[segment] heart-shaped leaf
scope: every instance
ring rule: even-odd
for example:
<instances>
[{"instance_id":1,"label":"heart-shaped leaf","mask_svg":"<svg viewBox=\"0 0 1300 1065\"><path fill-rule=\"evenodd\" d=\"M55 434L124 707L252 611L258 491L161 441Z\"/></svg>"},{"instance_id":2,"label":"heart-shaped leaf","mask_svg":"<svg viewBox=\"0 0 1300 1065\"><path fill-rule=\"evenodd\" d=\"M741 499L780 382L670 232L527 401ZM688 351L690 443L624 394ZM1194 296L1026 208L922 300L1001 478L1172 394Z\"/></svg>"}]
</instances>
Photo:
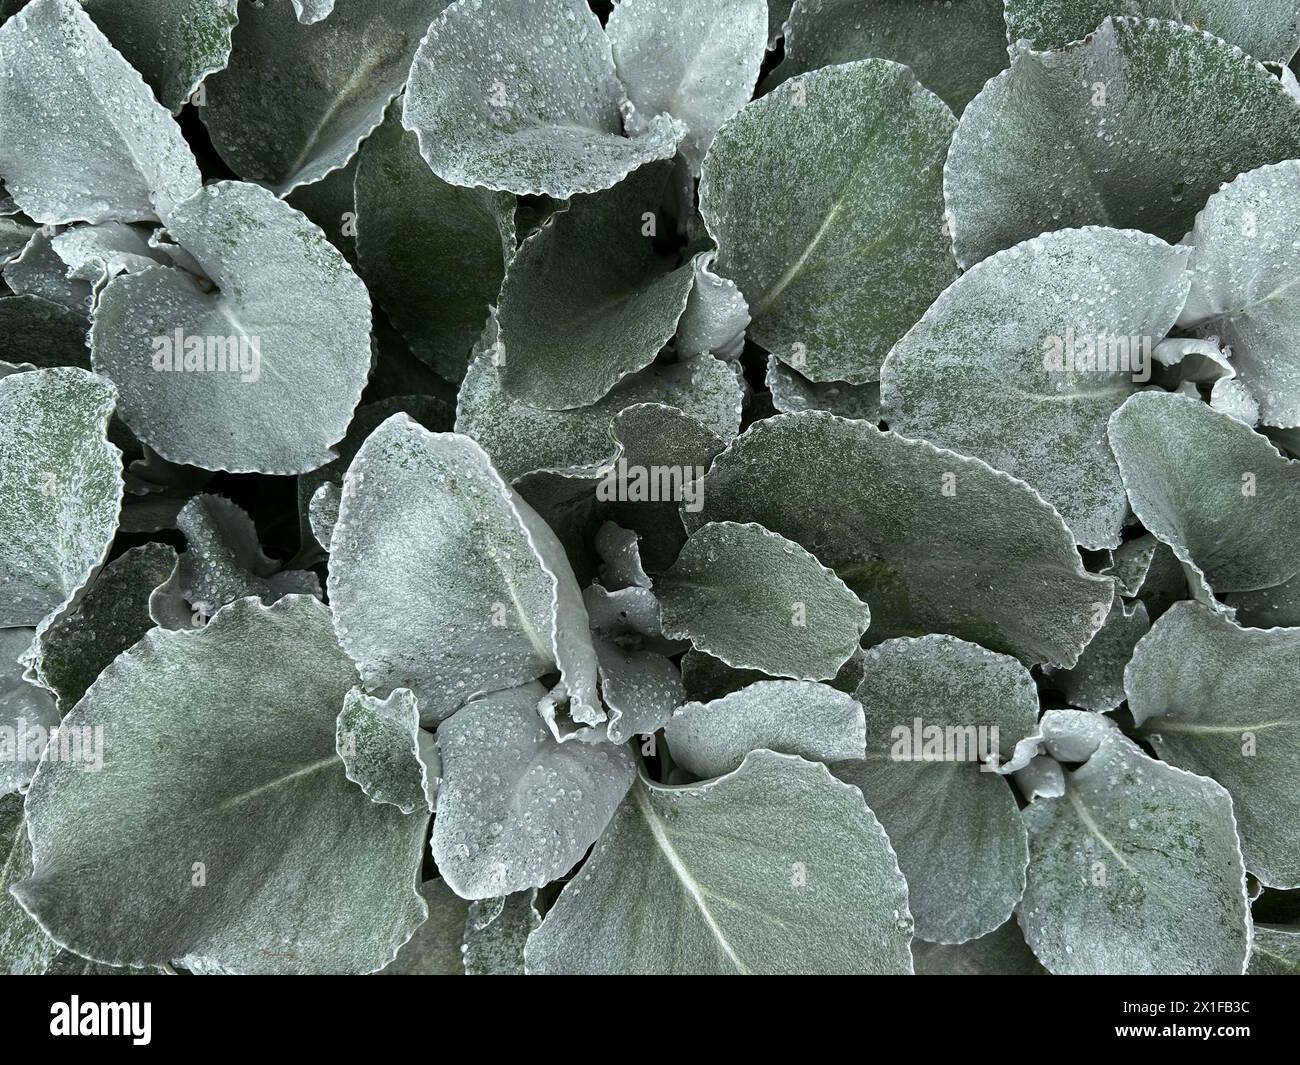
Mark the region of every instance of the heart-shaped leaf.
<instances>
[{"instance_id":1,"label":"heart-shaped leaf","mask_svg":"<svg viewBox=\"0 0 1300 1065\"><path fill-rule=\"evenodd\" d=\"M91 361L123 391L119 414L139 437L170 461L217 470L287 474L312 470L334 457L329 447L343 437L370 368L370 298L344 258L306 218L257 185L222 181L207 187L169 214L169 230L199 264L216 291L182 269L158 267L119 276L105 288L93 320Z\"/></svg>"},{"instance_id":2,"label":"heart-shaped leaf","mask_svg":"<svg viewBox=\"0 0 1300 1065\"><path fill-rule=\"evenodd\" d=\"M224 497L200 493L187 503L177 514L176 527L186 538L187 546L166 586L158 589L150 601L150 612L156 623L168 628L185 628L200 625L223 606L247 596L255 596L268 605L289 594L321 595L320 580L312 571L285 570L263 553L255 526L246 512Z\"/></svg>"}]
</instances>

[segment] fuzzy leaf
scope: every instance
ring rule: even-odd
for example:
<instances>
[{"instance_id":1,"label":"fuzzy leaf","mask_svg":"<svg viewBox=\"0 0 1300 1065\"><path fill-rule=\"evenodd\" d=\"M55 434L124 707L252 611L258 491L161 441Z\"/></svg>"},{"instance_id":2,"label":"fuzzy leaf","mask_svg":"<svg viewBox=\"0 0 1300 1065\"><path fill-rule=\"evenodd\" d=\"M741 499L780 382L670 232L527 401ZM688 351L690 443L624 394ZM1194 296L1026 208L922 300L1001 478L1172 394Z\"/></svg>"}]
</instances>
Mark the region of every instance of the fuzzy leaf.
<instances>
[{"instance_id":1,"label":"fuzzy leaf","mask_svg":"<svg viewBox=\"0 0 1300 1065\"><path fill-rule=\"evenodd\" d=\"M1295 280L1300 267L1300 161L1291 161L1245 173L1210 198L1188 238L1192 245L1192 290L1178 325L1195 328L1201 335L1215 335L1231 348L1232 366L1257 403L1260 418L1268 425L1292 427L1300 425L1300 360L1293 340L1300 327L1300 289Z\"/></svg>"},{"instance_id":2,"label":"fuzzy leaf","mask_svg":"<svg viewBox=\"0 0 1300 1065\"><path fill-rule=\"evenodd\" d=\"M1108 16L1123 12L1157 18L1178 20L1215 35L1260 60L1290 60L1300 43L1300 8L1294 0L1125 0L1004 0L1008 40L1024 39L1037 49L1060 48L1091 33Z\"/></svg>"},{"instance_id":3,"label":"fuzzy leaf","mask_svg":"<svg viewBox=\"0 0 1300 1065\"><path fill-rule=\"evenodd\" d=\"M1150 377L1153 347L1173 326L1188 290L1187 252L1140 232L1090 228L1045 234L980 262L951 285L891 352L881 372L881 400L885 419L894 431L977 457L1031 485L1058 509L1079 543L1090 548L1117 547L1127 507L1123 483L1104 435L1109 416Z\"/></svg>"},{"instance_id":4,"label":"fuzzy leaf","mask_svg":"<svg viewBox=\"0 0 1300 1065\"><path fill-rule=\"evenodd\" d=\"M1125 699L1124 672L1136 645L1151 627L1145 604L1138 600L1130 606L1121 598L1118 589L1105 621L1084 650L1077 664L1070 670L1045 670L1045 675L1062 694L1071 706L1099 712L1108 712L1118 707Z\"/></svg>"},{"instance_id":5,"label":"fuzzy leaf","mask_svg":"<svg viewBox=\"0 0 1300 1065\"><path fill-rule=\"evenodd\" d=\"M833 765L836 775L859 788L887 832L909 884L909 898L920 939L958 944L991 932L1007 920L1023 894L1028 851L1016 801L1006 782L987 769L1034 729L1039 701L1031 675L1018 661L951 637L938 635L889 641L865 652L862 681L854 694L866 713L866 759Z\"/></svg>"},{"instance_id":6,"label":"fuzzy leaf","mask_svg":"<svg viewBox=\"0 0 1300 1065\"><path fill-rule=\"evenodd\" d=\"M344 764L347 777L361 788L374 802L391 804L407 815L419 809L432 812L436 793L438 760L432 734L420 731L418 707L414 695L407 689L397 688L384 700L352 688L346 695L336 724L336 749Z\"/></svg>"},{"instance_id":7,"label":"fuzzy leaf","mask_svg":"<svg viewBox=\"0 0 1300 1065\"><path fill-rule=\"evenodd\" d=\"M187 549L180 557L173 576L150 599L149 610L156 623L172 630L200 625L223 606L248 596L256 596L267 606L287 594L321 595L320 580L313 572L298 570L284 570L262 552L255 526L246 512L224 497L200 493L179 510L175 527L186 537Z\"/></svg>"},{"instance_id":8,"label":"fuzzy leaf","mask_svg":"<svg viewBox=\"0 0 1300 1065\"><path fill-rule=\"evenodd\" d=\"M424 918L426 908L415 891L427 820L370 801L347 779L335 749L335 717L357 674L335 641L327 608L310 597L289 597L269 609L250 599L233 604L197 633L155 630L114 662L60 728L99 731L104 768L92 773L66 761L44 761L26 800L36 870L11 890L56 942L102 962L138 966L172 961L199 972L257 973L366 972L384 967Z\"/></svg>"},{"instance_id":9,"label":"fuzzy leaf","mask_svg":"<svg viewBox=\"0 0 1300 1065\"><path fill-rule=\"evenodd\" d=\"M105 437L117 394L108 381L79 369L63 368L12 374L0 380L0 584L6 591L0 602L0 628L37 625L81 589L107 556L115 532L123 491L119 452Z\"/></svg>"},{"instance_id":10,"label":"fuzzy leaf","mask_svg":"<svg viewBox=\"0 0 1300 1065\"><path fill-rule=\"evenodd\" d=\"M703 476L713 460L725 447L724 439L686 413L664 404L646 403L624 408L612 421L610 432L619 448L618 458L595 491L602 517L638 533L640 558L649 573L660 573L673 563L687 539L678 510L679 506L699 510ZM730 394L729 385L718 400L724 404ZM669 481L664 491L664 477Z\"/></svg>"},{"instance_id":11,"label":"fuzzy leaf","mask_svg":"<svg viewBox=\"0 0 1300 1065\"><path fill-rule=\"evenodd\" d=\"M356 179L357 264L374 297L412 348L413 353L448 380L462 379L472 348L483 331L491 305L496 303L508 259L515 253L514 198L506 194L449 185L432 173L420 155L415 136L402 128L399 116L393 112L367 140L360 153Z\"/></svg>"},{"instance_id":12,"label":"fuzzy leaf","mask_svg":"<svg viewBox=\"0 0 1300 1065\"><path fill-rule=\"evenodd\" d=\"M1247 591L1277 586L1300 572L1300 556L1290 531L1300 523L1300 462L1283 458L1266 439L1238 421L1186 396L1148 392L1133 396L1111 417L1108 433L1135 514L1151 533L1171 548L1179 560L1201 574L1215 592Z\"/></svg>"},{"instance_id":13,"label":"fuzzy leaf","mask_svg":"<svg viewBox=\"0 0 1300 1065\"><path fill-rule=\"evenodd\" d=\"M420 892L428 907L429 917L399 951L396 958L376 975L465 975L461 949L463 932L470 905L454 893L443 880L430 880L421 885Z\"/></svg>"},{"instance_id":14,"label":"fuzzy leaf","mask_svg":"<svg viewBox=\"0 0 1300 1065\"><path fill-rule=\"evenodd\" d=\"M583 0L533 0L525 5L510 0L457 0L432 24L413 60L402 122L419 136L421 152L435 174L451 184L562 198L609 188L645 162L672 157L686 129L667 116L654 116L641 136L623 137L619 110L623 93L616 76L610 45L596 16Z\"/></svg>"},{"instance_id":15,"label":"fuzzy leaf","mask_svg":"<svg viewBox=\"0 0 1300 1065\"><path fill-rule=\"evenodd\" d=\"M940 630L1031 661L1071 665L1102 620L1111 595L1111 581L1084 571L1069 533L1057 513L1026 486L980 462L825 413L813 411L771 418L750 428L715 461L704 482L703 511L682 514L689 530L711 521L753 521L800 544L833 569L871 610L873 638Z\"/></svg>"},{"instance_id":16,"label":"fuzzy leaf","mask_svg":"<svg viewBox=\"0 0 1300 1065\"><path fill-rule=\"evenodd\" d=\"M59 951L57 946L26 913L9 891L10 886L31 875L31 848L23 815L23 796L16 794L0 795L0 972L9 975L40 975Z\"/></svg>"},{"instance_id":17,"label":"fuzzy leaf","mask_svg":"<svg viewBox=\"0 0 1300 1065\"><path fill-rule=\"evenodd\" d=\"M690 264L666 273L659 267L648 230L672 169L665 163L641 168L607 194L579 197L522 245L507 272L500 294L499 338L504 348L500 378L507 392L534 406L554 410L573 409L597 402L625 377L649 365L676 331L695 281Z\"/></svg>"},{"instance_id":18,"label":"fuzzy leaf","mask_svg":"<svg viewBox=\"0 0 1300 1065\"><path fill-rule=\"evenodd\" d=\"M489 453L501 474L512 482L529 473L541 471L582 471L594 475L617 458L618 446L609 431L616 415L635 404L652 403L673 406L724 441L734 439L740 424L742 392L735 374L727 364L710 356L698 356L679 363L655 364L627 377L596 404L572 410L548 411L513 398L502 388L501 375L490 347L472 361L457 399L456 431L474 438Z\"/></svg>"},{"instance_id":19,"label":"fuzzy leaf","mask_svg":"<svg viewBox=\"0 0 1300 1065\"><path fill-rule=\"evenodd\" d=\"M141 439L172 462L234 472L301 473L329 462L360 397L370 366L370 303L365 289L343 257L306 218L258 186L233 181L210 185L170 213L169 230L196 259L217 290L204 291L189 272L164 266L119 276L105 288L93 320L91 361L123 391L119 414Z\"/></svg>"},{"instance_id":20,"label":"fuzzy leaf","mask_svg":"<svg viewBox=\"0 0 1300 1065\"><path fill-rule=\"evenodd\" d=\"M141 75L163 105L174 113L179 112L208 74L224 69L230 59L232 31L239 20L236 0L78 0L98 27Z\"/></svg>"},{"instance_id":21,"label":"fuzzy leaf","mask_svg":"<svg viewBox=\"0 0 1300 1065\"><path fill-rule=\"evenodd\" d=\"M1057 732L1058 760L1085 763L1067 773L1064 797L1035 799L1023 812L1030 843L1028 882L1018 916L1027 941L1040 961L1055 974L1240 974L1245 968L1249 937L1245 877L1230 796L1218 783L1149 758L1105 717L1078 711L1050 710L1040 725L1046 736Z\"/></svg>"},{"instance_id":22,"label":"fuzzy leaf","mask_svg":"<svg viewBox=\"0 0 1300 1065\"><path fill-rule=\"evenodd\" d=\"M876 423L882 420L880 384L876 382L856 385L839 382L812 382L784 364L775 356L768 357L766 380L775 410L781 413L795 413L806 410L823 410L843 417Z\"/></svg>"},{"instance_id":23,"label":"fuzzy leaf","mask_svg":"<svg viewBox=\"0 0 1300 1065\"><path fill-rule=\"evenodd\" d=\"M1025 943L1024 937L1016 920L1012 918L998 929L979 938L960 945L935 944L917 940L912 944L917 975L1048 975Z\"/></svg>"},{"instance_id":24,"label":"fuzzy leaf","mask_svg":"<svg viewBox=\"0 0 1300 1065\"><path fill-rule=\"evenodd\" d=\"M467 975L524 975L524 952L528 936L541 924L541 918L535 907L536 889L519 892L500 898L477 901L471 904L464 931L464 963Z\"/></svg>"},{"instance_id":25,"label":"fuzzy leaf","mask_svg":"<svg viewBox=\"0 0 1300 1065\"><path fill-rule=\"evenodd\" d=\"M75 0L33 0L0 27L0 169L8 191L25 213L40 224L60 224L80 220L91 222L149 220L167 216L174 206L197 191L202 180L193 156L167 109L159 104L148 87Z\"/></svg>"},{"instance_id":26,"label":"fuzzy leaf","mask_svg":"<svg viewBox=\"0 0 1300 1065\"><path fill-rule=\"evenodd\" d=\"M734 282L718 276L714 271L717 254L715 250L698 254L692 261L695 279L685 310L678 324L675 346L679 354L687 356L707 352L726 359L738 359L744 349L745 333L751 320L747 303Z\"/></svg>"},{"instance_id":27,"label":"fuzzy leaf","mask_svg":"<svg viewBox=\"0 0 1300 1065\"><path fill-rule=\"evenodd\" d=\"M751 338L809 378L859 383L874 380L888 350L956 274L945 230L940 173L956 121L946 105L920 86L907 68L882 60L868 60L824 69L794 79L746 107L720 131L704 167L700 190L700 211L718 247L717 273L736 282L752 310Z\"/></svg>"},{"instance_id":28,"label":"fuzzy leaf","mask_svg":"<svg viewBox=\"0 0 1300 1065\"><path fill-rule=\"evenodd\" d=\"M114 559L96 576L76 606L47 627L38 642L34 668L40 684L55 694L61 715L69 712L104 669L121 653L141 639L155 625L149 609L151 593L169 579L177 563L177 554L169 545L148 542Z\"/></svg>"},{"instance_id":29,"label":"fuzzy leaf","mask_svg":"<svg viewBox=\"0 0 1300 1065\"><path fill-rule=\"evenodd\" d=\"M27 628L0 629L0 797L27 788L48 741L50 730L58 726L60 715L49 693L24 679L24 659L34 637L34 630Z\"/></svg>"},{"instance_id":30,"label":"fuzzy leaf","mask_svg":"<svg viewBox=\"0 0 1300 1065\"><path fill-rule=\"evenodd\" d=\"M717 778L738 769L750 751L765 749L826 763L862 758L865 752L865 725L862 707L851 697L825 685L800 681L778 680L758 682L709 703L693 702L679 708L664 729L673 759L699 779Z\"/></svg>"},{"instance_id":31,"label":"fuzzy leaf","mask_svg":"<svg viewBox=\"0 0 1300 1065\"><path fill-rule=\"evenodd\" d=\"M338 523L333 534L328 591L341 642L359 664L367 689L382 692L401 685L416 693L425 722L438 722L478 695L516 687L559 668L570 697L572 719L586 725L605 721L596 696L596 660L578 587L556 537L498 475L481 449L466 436L429 433L405 415L395 415L377 428L360 449L345 479Z\"/></svg>"},{"instance_id":32,"label":"fuzzy leaf","mask_svg":"<svg viewBox=\"0 0 1300 1065\"><path fill-rule=\"evenodd\" d=\"M438 729L443 774L432 840L433 855L445 880L462 898L483 899L544 885L567 874L604 830L634 777L633 759L627 748L601 743L559 743L538 716L537 704L546 691L539 685L531 684L470 702Z\"/></svg>"},{"instance_id":33,"label":"fuzzy leaf","mask_svg":"<svg viewBox=\"0 0 1300 1065\"><path fill-rule=\"evenodd\" d=\"M695 176L718 129L750 100L765 52L767 12L763 0L678 0L673 4L655 0L625 0L615 6L607 25L616 70L634 108L628 130L634 135L645 131L655 116L665 113L681 121L689 130L679 150Z\"/></svg>"},{"instance_id":34,"label":"fuzzy leaf","mask_svg":"<svg viewBox=\"0 0 1300 1065\"><path fill-rule=\"evenodd\" d=\"M912 971L907 887L885 834L857 791L835 780L824 766L789 755L757 750L734 773L703 784L674 789L639 779L581 870L567 886L527 945L526 967L533 975L560 972L593 974L908 973Z\"/></svg>"},{"instance_id":35,"label":"fuzzy leaf","mask_svg":"<svg viewBox=\"0 0 1300 1065\"><path fill-rule=\"evenodd\" d=\"M1141 229L1174 243L1190 229L1196 214L1222 182L1264 164L1300 155L1300 104L1260 64L1214 36L1174 22L1112 18L1085 39L1054 52L1016 51L1010 69L990 81L964 112L947 160L944 187L958 260L963 268L1043 231L1092 224Z\"/></svg>"},{"instance_id":36,"label":"fuzzy leaf","mask_svg":"<svg viewBox=\"0 0 1300 1065\"><path fill-rule=\"evenodd\" d=\"M893 0L865 5L855 0L799 0L792 9L785 47L785 58L776 75L783 79L822 67L868 58L888 59L912 67L921 83L941 97L958 115L988 79L1007 67L1006 35L1001 0L957 0L938 4L932 0Z\"/></svg>"},{"instance_id":37,"label":"fuzzy leaf","mask_svg":"<svg viewBox=\"0 0 1300 1065\"><path fill-rule=\"evenodd\" d=\"M1217 780L1233 795L1247 868L1268 887L1300 888L1300 848L1293 828L1300 814L1300 675L1294 666L1300 656L1300 629L1243 629L1199 604L1180 603L1171 608L1138 644L1125 676L1130 709L1142 735L1165 761Z\"/></svg>"},{"instance_id":38,"label":"fuzzy leaf","mask_svg":"<svg viewBox=\"0 0 1300 1065\"><path fill-rule=\"evenodd\" d=\"M206 81L206 103L199 111L219 155L240 177L266 185L280 197L349 163L364 138L381 123L386 107L402 88L415 51L430 22L447 6L448 0L385 0L384 4L344 0L328 19L304 25L284 3L241 4L229 65Z\"/></svg>"},{"instance_id":39,"label":"fuzzy leaf","mask_svg":"<svg viewBox=\"0 0 1300 1065\"><path fill-rule=\"evenodd\" d=\"M707 523L692 534L674 565L655 582L667 636L691 639L693 644L730 665L801 680L831 680L852 654L870 622L870 611L834 572L797 544L757 524Z\"/></svg>"}]
</instances>

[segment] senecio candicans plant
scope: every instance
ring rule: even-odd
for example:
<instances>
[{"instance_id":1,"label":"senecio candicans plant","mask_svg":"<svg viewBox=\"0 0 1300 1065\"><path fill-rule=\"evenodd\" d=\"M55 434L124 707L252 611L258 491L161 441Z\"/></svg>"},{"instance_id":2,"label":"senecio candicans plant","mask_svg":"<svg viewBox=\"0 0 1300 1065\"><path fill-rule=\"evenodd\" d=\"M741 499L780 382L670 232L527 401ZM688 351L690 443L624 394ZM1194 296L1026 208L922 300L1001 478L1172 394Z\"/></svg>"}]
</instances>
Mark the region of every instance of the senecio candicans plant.
<instances>
[{"instance_id":1,"label":"senecio candicans plant","mask_svg":"<svg viewBox=\"0 0 1300 1065\"><path fill-rule=\"evenodd\" d=\"M0 41L0 968L15 973L1295 973L1300 966L1300 124L1298 0L899 0L621 0L3 0Z\"/></svg>"}]
</instances>

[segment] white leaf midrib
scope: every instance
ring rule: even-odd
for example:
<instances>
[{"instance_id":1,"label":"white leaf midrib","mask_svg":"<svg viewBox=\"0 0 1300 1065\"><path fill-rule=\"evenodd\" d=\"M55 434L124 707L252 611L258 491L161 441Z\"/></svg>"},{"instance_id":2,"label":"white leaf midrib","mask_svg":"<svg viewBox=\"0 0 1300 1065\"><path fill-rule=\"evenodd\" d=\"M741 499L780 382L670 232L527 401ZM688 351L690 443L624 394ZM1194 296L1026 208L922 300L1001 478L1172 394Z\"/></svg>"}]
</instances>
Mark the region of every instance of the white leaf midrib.
<instances>
[{"instance_id":1,"label":"white leaf midrib","mask_svg":"<svg viewBox=\"0 0 1300 1065\"><path fill-rule=\"evenodd\" d=\"M741 975L750 975L751 971L736 953L708 906L703 888L694 878L667 836L666 828L651 804L646 787L639 783L634 785L633 792L638 809L646 823L656 844L703 919L724 954Z\"/></svg>"}]
</instances>

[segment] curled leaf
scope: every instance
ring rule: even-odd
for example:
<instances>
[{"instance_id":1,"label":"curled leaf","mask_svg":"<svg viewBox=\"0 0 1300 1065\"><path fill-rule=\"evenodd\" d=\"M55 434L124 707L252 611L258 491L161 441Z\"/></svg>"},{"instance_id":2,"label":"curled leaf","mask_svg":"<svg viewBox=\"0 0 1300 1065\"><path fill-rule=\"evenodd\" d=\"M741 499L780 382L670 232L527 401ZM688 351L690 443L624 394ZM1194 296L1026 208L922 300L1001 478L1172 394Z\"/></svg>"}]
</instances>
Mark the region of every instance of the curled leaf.
<instances>
[{"instance_id":1,"label":"curled leaf","mask_svg":"<svg viewBox=\"0 0 1300 1065\"><path fill-rule=\"evenodd\" d=\"M538 684L531 684L470 702L438 728L443 774L432 840L433 855L446 882L462 897L479 900L544 885L572 870L606 826L633 779L633 760L627 748L601 743L559 743L538 716L537 705L545 690Z\"/></svg>"},{"instance_id":2,"label":"curled leaf","mask_svg":"<svg viewBox=\"0 0 1300 1065\"><path fill-rule=\"evenodd\" d=\"M559 669L568 691L573 719L586 725L605 721L596 692L596 660L579 591L560 544L538 516L496 473L484 452L468 437L427 432L406 415L393 415L361 447L345 479L338 521L332 536L329 598L342 644L359 664L368 690L381 692L404 686L416 693L424 720L437 722L479 695L516 687Z\"/></svg>"},{"instance_id":3,"label":"curled leaf","mask_svg":"<svg viewBox=\"0 0 1300 1065\"><path fill-rule=\"evenodd\" d=\"M620 115L621 95L609 43L595 14L583 0L534 0L526 4L503 0L456 0L430 27L412 62L403 115L404 124L419 135L421 153L436 174L451 184L562 198L609 188L646 162L672 157L686 129L667 116L654 116L641 136L623 137Z\"/></svg>"}]
</instances>

